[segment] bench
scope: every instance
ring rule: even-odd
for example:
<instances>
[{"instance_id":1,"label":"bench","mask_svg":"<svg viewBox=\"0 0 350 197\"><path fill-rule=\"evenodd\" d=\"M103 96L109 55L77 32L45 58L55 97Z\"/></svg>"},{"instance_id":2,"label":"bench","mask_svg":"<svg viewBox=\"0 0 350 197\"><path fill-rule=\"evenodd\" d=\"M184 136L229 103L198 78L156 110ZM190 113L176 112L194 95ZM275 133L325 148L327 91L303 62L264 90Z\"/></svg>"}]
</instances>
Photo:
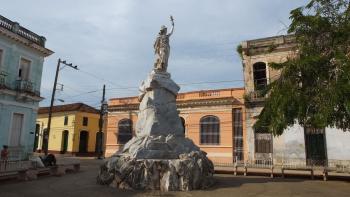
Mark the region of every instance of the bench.
<instances>
[{"instance_id":1,"label":"bench","mask_svg":"<svg viewBox=\"0 0 350 197\"><path fill-rule=\"evenodd\" d=\"M40 168L35 161L28 160L24 161L18 160L12 161L0 162L0 179L16 178L23 181L34 180L40 175L48 174L49 175L60 176L65 175L67 171L78 172L80 169L80 164L79 160L71 158L61 158L57 161L57 165Z\"/></svg>"},{"instance_id":2,"label":"bench","mask_svg":"<svg viewBox=\"0 0 350 197\"><path fill-rule=\"evenodd\" d=\"M255 160L254 163L246 162L243 163L244 172L244 176L247 176L248 170L248 168L263 169L269 170L270 172L270 177L273 178L274 178L274 166L272 164L272 160ZM237 170L238 166L237 167L236 165L235 170ZM239 165L242 166L242 164Z\"/></svg>"},{"instance_id":3,"label":"bench","mask_svg":"<svg viewBox=\"0 0 350 197\"><path fill-rule=\"evenodd\" d=\"M76 159L72 158L61 158L57 160L56 166L52 166L50 169L50 172L52 175L59 176L66 174L67 171L78 172L80 169L80 161Z\"/></svg>"},{"instance_id":4,"label":"bench","mask_svg":"<svg viewBox=\"0 0 350 197\"><path fill-rule=\"evenodd\" d=\"M36 168L36 170L38 173L38 175L42 175L47 174L55 176L60 176L65 175L67 171L76 172L78 172L80 169L80 163L73 163L71 164L58 164L54 166L50 166L43 168Z\"/></svg>"},{"instance_id":5,"label":"bench","mask_svg":"<svg viewBox=\"0 0 350 197\"><path fill-rule=\"evenodd\" d=\"M293 166L283 165L282 164L281 169L282 178L285 178L285 170L304 171L310 171L311 179L314 179L314 167L312 166L308 167L310 166Z\"/></svg>"}]
</instances>

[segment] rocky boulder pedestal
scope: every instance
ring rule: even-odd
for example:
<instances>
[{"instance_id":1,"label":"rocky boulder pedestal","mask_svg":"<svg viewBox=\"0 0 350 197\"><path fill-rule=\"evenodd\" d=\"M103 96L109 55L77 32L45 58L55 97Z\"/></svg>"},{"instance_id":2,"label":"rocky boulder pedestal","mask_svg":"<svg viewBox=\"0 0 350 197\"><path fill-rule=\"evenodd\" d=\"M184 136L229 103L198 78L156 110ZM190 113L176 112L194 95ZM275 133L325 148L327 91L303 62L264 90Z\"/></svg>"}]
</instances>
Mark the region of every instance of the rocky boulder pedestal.
<instances>
[{"instance_id":1,"label":"rocky boulder pedestal","mask_svg":"<svg viewBox=\"0 0 350 197\"><path fill-rule=\"evenodd\" d=\"M162 71L153 70L141 84L139 99L141 100L136 128L136 136L131 139L125 146L111 157L101 167L97 179L98 183L103 184L122 189L160 190L165 191L183 191L208 188L213 184L213 176L214 170L213 163L207 158L206 153L200 150L192 141L184 136L184 130L176 106L176 96L180 88L171 78L169 73Z\"/></svg>"}]
</instances>

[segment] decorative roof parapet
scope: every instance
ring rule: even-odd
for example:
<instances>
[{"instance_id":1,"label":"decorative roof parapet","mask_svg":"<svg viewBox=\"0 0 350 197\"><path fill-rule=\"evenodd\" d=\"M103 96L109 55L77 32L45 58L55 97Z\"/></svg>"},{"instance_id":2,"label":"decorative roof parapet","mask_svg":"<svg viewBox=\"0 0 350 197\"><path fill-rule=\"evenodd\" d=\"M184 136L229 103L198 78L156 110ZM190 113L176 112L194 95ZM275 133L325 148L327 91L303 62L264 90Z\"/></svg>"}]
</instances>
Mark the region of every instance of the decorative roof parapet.
<instances>
[{"instance_id":1,"label":"decorative roof parapet","mask_svg":"<svg viewBox=\"0 0 350 197\"><path fill-rule=\"evenodd\" d=\"M227 97L223 98L210 99L202 100L194 100L180 101L176 101L176 105L178 109L186 108L190 107L207 106L212 106L231 105L243 105L243 102L233 97ZM139 105L138 103L132 103L134 104L116 105L112 105L108 106L108 111L111 112L124 111L128 111L133 110L138 111Z\"/></svg>"},{"instance_id":2,"label":"decorative roof parapet","mask_svg":"<svg viewBox=\"0 0 350 197\"><path fill-rule=\"evenodd\" d=\"M239 87L241 88L229 88L221 89L205 90L193 91L181 93L178 94L176 100L180 102L182 101L197 100L217 99L219 98L234 97L243 102L243 96L244 88ZM135 97L114 98L109 99L109 101L108 105L111 106L123 106L130 105L139 104L139 101L137 96L133 96Z\"/></svg>"},{"instance_id":3,"label":"decorative roof parapet","mask_svg":"<svg viewBox=\"0 0 350 197\"><path fill-rule=\"evenodd\" d=\"M278 51L289 50L297 45L295 35L291 34L287 35L283 35L271 37L257 39L253 40L243 41L241 44L243 51L244 55L250 56L252 55L256 55L260 54L269 53L273 51Z\"/></svg>"},{"instance_id":4,"label":"decorative roof parapet","mask_svg":"<svg viewBox=\"0 0 350 197\"><path fill-rule=\"evenodd\" d=\"M20 36L37 44L42 47L45 47L46 38L44 36L40 36L37 34L19 25L19 23L12 21L0 15L0 27L2 27Z\"/></svg>"}]
</instances>

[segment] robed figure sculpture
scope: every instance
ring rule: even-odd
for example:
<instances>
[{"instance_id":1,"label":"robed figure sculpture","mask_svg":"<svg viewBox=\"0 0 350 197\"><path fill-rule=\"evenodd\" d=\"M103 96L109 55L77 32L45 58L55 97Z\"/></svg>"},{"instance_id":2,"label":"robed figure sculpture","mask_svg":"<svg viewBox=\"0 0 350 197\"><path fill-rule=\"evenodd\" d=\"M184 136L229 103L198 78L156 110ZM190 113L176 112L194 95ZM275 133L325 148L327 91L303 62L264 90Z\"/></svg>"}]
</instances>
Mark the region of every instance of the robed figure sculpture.
<instances>
[{"instance_id":1,"label":"robed figure sculpture","mask_svg":"<svg viewBox=\"0 0 350 197\"><path fill-rule=\"evenodd\" d=\"M170 48L169 39L172 34L174 30L174 20L172 16L170 16L170 18L172 26L171 30L169 34L167 34L167 27L163 25L162 24L160 31L154 44L155 55L155 59L154 68L156 71L166 72L167 70L169 54L170 54Z\"/></svg>"}]
</instances>

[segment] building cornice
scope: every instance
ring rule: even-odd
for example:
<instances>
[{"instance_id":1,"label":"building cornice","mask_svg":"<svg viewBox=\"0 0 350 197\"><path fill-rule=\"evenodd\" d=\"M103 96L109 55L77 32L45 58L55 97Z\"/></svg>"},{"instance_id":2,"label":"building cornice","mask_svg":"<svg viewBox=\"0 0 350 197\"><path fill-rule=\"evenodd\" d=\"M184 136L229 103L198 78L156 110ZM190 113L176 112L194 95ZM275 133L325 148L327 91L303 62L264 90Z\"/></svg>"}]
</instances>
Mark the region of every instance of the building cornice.
<instances>
[{"instance_id":1,"label":"building cornice","mask_svg":"<svg viewBox=\"0 0 350 197\"><path fill-rule=\"evenodd\" d=\"M212 106L231 105L243 105L243 103L237 99L232 97L227 97L223 98L207 99L195 100L177 101L176 105L178 109L191 107L208 106ZM108 106L108 111L110 112L123 111L138 110L139 106L139 104L126 104L124 105L114 105Z\"/></svg>"},{"instance_id":2,"label":"building cornice","mask_svg":"<svg viewBox=\"0 0 350 197\"><path fill-rule=\"evenodd\" d=\"M296 50L297 43L294 35L280 35L282 36L277 36L271 37L252 40L245 41L241 43L242 48L244 57L245 56L254 56L263 54L267 54L281 52L286 52Z\"/></svg>"},{"instance_id":3,"label":"building cornice","mask_svg":"<svg viewBox=\"0 0 350 197\"><path fill-rule=\"evenodd\" d=\"M15 106L19 107L18 106L31 109L35 111L39 110L38 109L38 106L37 106L33 104L26 103L14 101L10 101L2 99L0 99L0 106L3 105L8 105Z\"/></svg>"},{"instance_id":4,"label":"building cornice","mask_svg":"<svg viewBox=\"0 0 350 197\"><path fill-rule=\"evenodd\" d=\"M0 27L0 34L1 34L11 39L24 45L37 51L43 55L45 57L52 55L54 52L33 42L22 37L4 28Z\"/></svg>"},{"instance_id":5,"label":"building cornice","mask_svg":"<svg viewBox=\"0 0 350 197\"><path fill-rule=\"evenodd\" d=\"M6 94L11 96L15 96L17 101L29 99L33 101L38 102L42 101L44 98L37 95L31 93L21 92L17 90L14 90L7 88L3 89L0 89L0 93Z\"/></svg>"},{"instance_id":6,"label":"building cornice","mask_svg":"<svg viewBox=\"0 0 350 197\"><path fill-rule=\"evenodd\" d=\"M19 26L19 27L16 31L19 33L16 33L12 31L5 27L9 26L9 24L6 24L2 21L0 21L0 34L10 39L20 43L41 53L44 57L46 57L54 53L53 51L44 47L45 38L37 35L24 28ZM12 25L12 29L16 29L13 27ZM18 34L21 33L21 35Z\"/></svg>"}]
</instances>

